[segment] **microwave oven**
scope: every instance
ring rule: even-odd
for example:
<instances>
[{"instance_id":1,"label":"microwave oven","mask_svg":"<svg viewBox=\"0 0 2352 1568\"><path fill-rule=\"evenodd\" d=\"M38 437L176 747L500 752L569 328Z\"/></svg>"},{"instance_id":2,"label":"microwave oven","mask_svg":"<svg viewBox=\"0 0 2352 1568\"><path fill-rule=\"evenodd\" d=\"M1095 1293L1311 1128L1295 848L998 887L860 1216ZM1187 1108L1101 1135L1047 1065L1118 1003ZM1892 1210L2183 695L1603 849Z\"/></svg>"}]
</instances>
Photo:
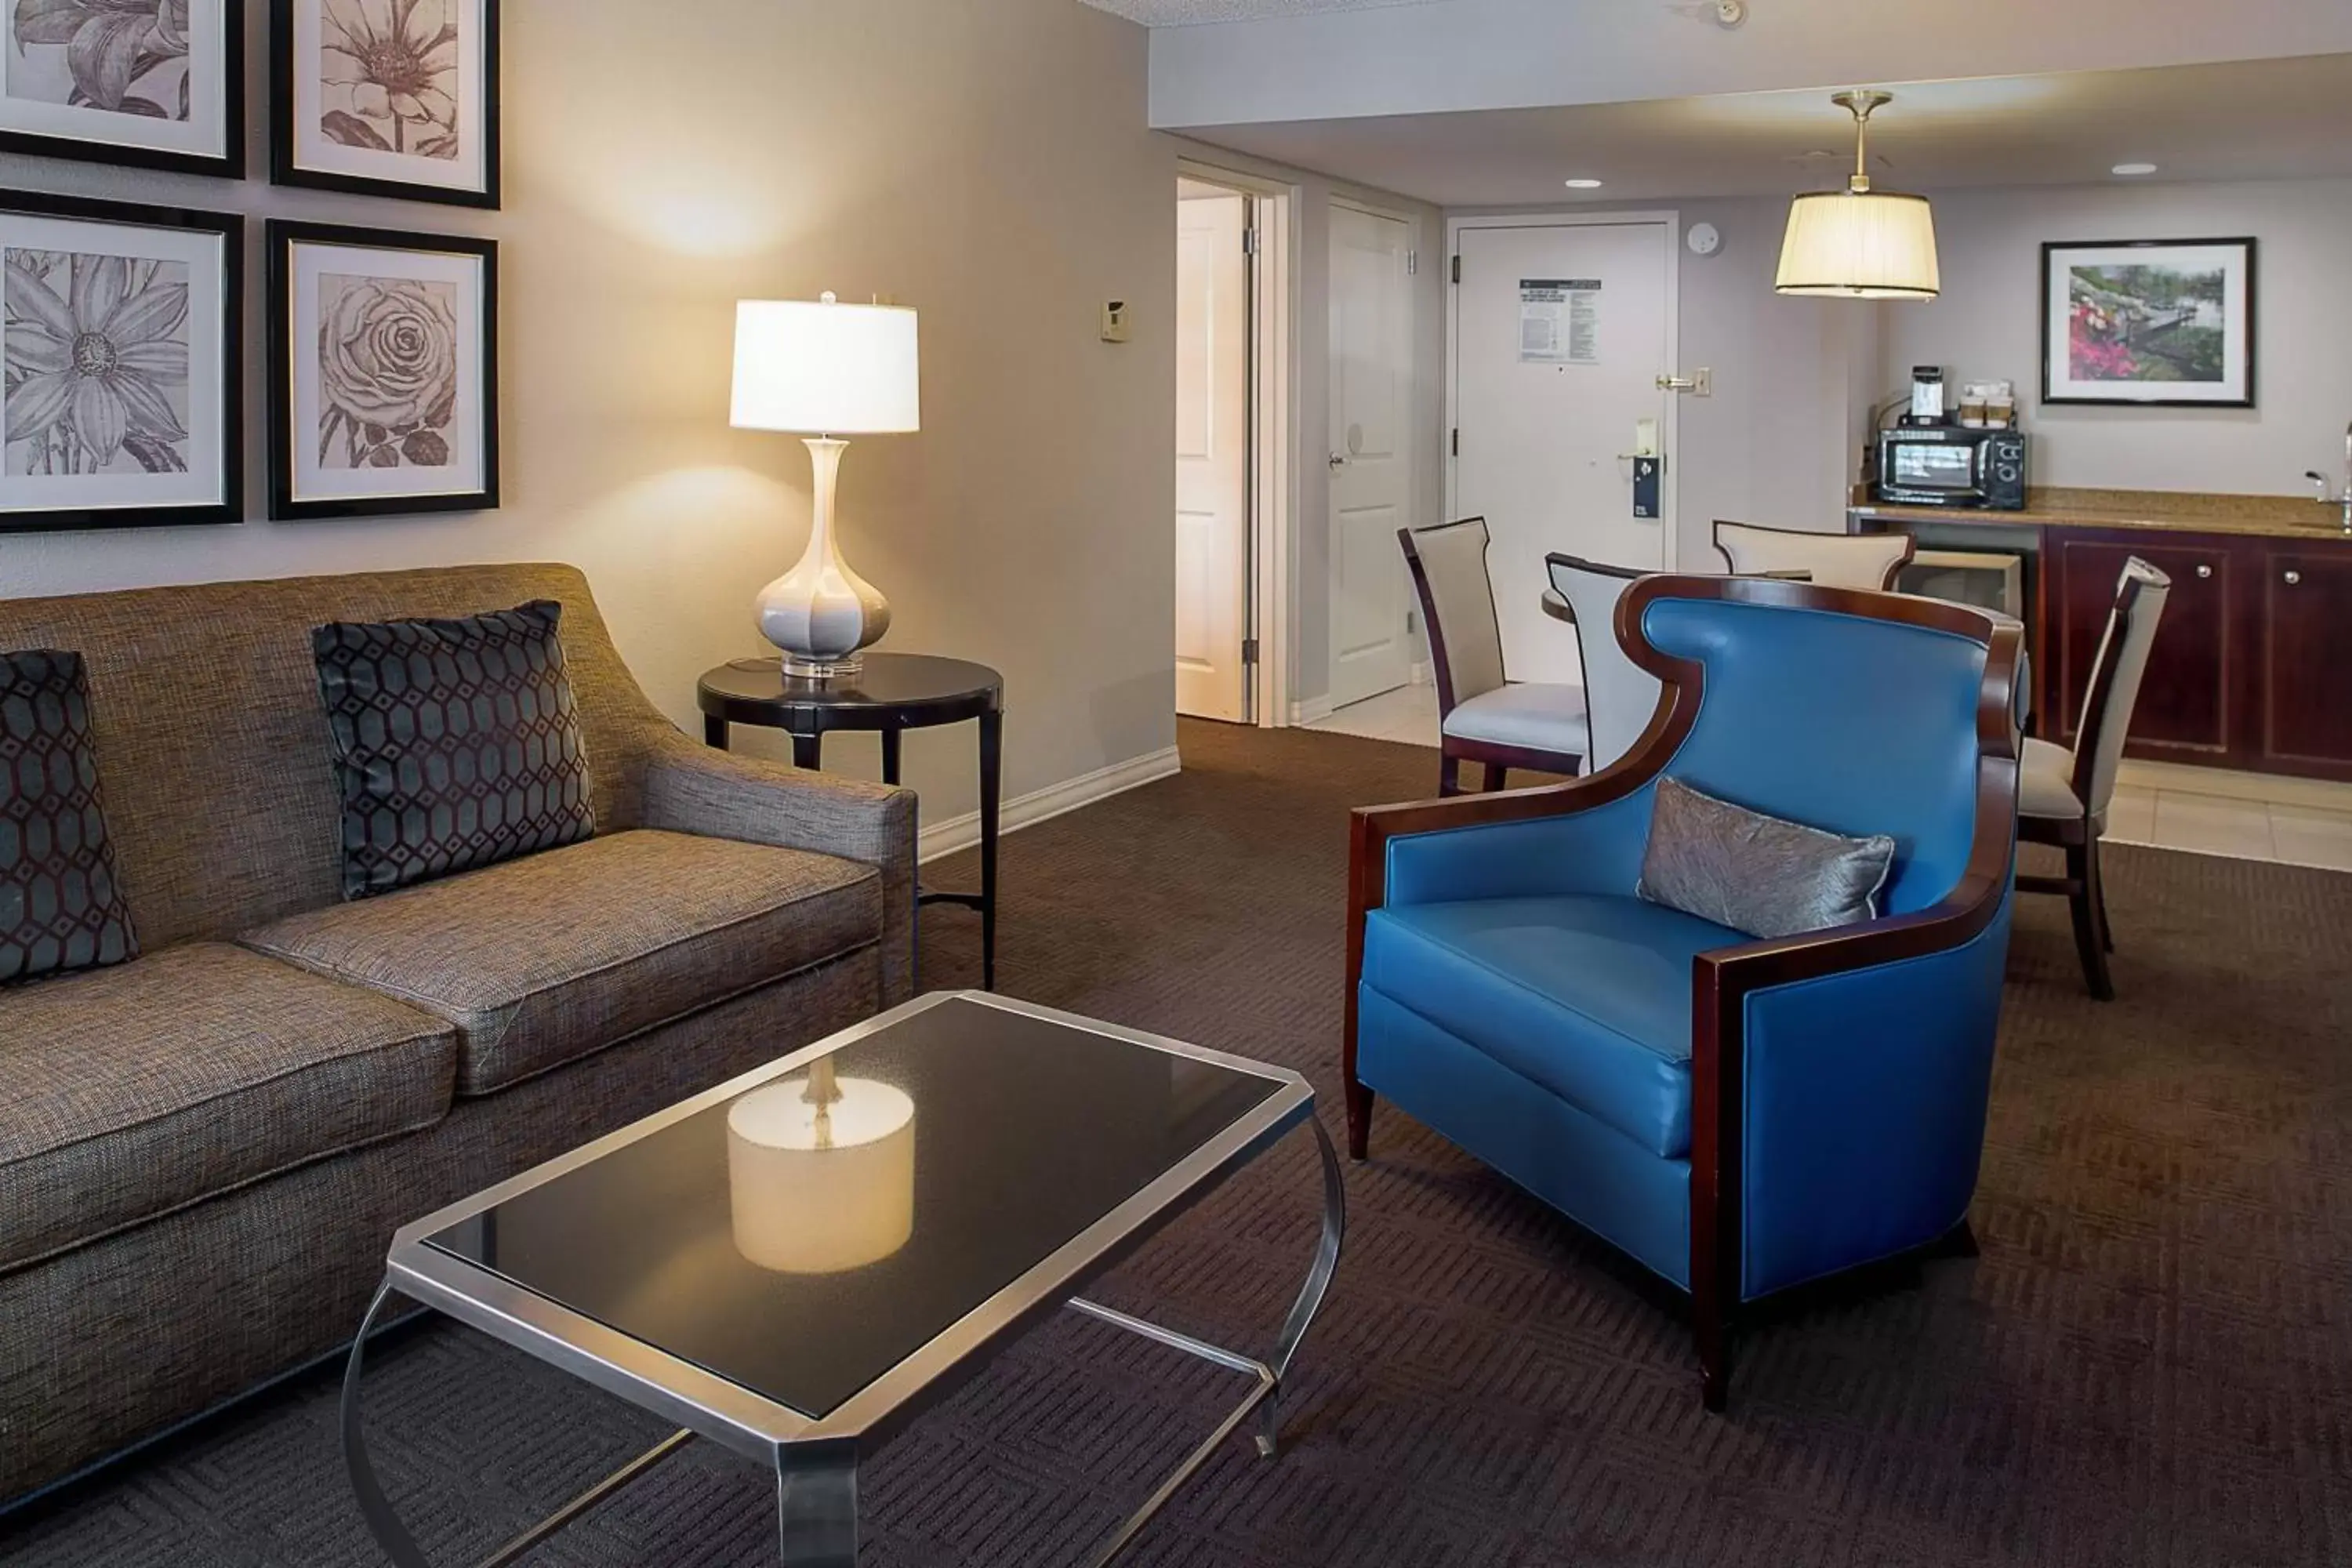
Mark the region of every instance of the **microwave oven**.
<instances>
[{"instance_id":1,"label":"microwave oven","mask_svg":"<svg viewBox=\"0 0 2352 1568\"><path fill-rule=\"evenodd\" d=\"M1880 431L1874 499L1885 503L2018 510L2026 506L2026 442L2021 432L1939 426L1904 426Z\"/></svg>"}]
</instances>

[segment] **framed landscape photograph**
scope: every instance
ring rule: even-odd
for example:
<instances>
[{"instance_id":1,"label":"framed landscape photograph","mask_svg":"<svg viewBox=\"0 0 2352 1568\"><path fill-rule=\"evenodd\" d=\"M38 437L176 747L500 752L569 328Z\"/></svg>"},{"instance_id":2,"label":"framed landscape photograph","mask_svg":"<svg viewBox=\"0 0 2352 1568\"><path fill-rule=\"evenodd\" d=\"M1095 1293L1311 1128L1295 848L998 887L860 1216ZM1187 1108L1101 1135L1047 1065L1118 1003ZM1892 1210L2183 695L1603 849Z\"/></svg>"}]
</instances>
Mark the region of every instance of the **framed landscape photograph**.
<instances>
[{"instance_id":1,"label":"framed landscape photograph","mask_svg":"<svg viewBox=\"0 0 2352 1568\"><path fill-rule=\"evenodd\" d=\"M489 510L498 506L497 246L486 239L274 221L268 225L270 517L289 520Z\"/></svg>"},{"instance_id":2,"label":"framed landscape photograph","mask_svg":"<svg viewBox=\"0 0 2352 1568\"><path fill-rule=\"evenodd\" d=\"M2042 246L2043 403L2250 408L2255 405L2256 240L2248 238L2053 243Z\"/></svg>"},{"instance_id":3,"label":"framed landscape photograph","mask_svg":"<svg viewBox=\"0 0 2352 1568\"><path fill-rule=\"evenodd\" d=\"M0 531L37 531L242 521L242 293L244 219L236 216L14 193L0 195L0 279L5 279L4 412L0 412Z\"/></svg>"},{"instance_id":4,"label":"framed landscape photograph","mask_svg":"<svg viewBox=\"0 0 2352 1568\"><path fill-rule=\"evenodd\" d=\"M245 170L245 0L5 0L6 40L0 51L0 150L238 178Z\"/></svg>"},{"instance_id":5,"label":"framed landscape photograph","mask_svg":"<svg viewBox=\"0 0 2352 1568\"><path fill-rule=\"evenodd\" d=\"M499 0L271 0L273 174L278 184L496 209L499 205Z\"/></svg>"}]
</instances>

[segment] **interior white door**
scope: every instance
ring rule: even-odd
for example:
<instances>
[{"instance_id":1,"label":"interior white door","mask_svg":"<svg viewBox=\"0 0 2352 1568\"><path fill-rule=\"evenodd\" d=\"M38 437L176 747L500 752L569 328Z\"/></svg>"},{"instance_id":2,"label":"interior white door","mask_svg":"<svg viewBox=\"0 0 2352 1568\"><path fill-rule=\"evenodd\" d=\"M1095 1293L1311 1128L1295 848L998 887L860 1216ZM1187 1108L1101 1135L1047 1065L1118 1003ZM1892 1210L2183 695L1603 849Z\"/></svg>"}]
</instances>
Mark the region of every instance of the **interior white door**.
<instances>
[{"instance_id":1,"label":"interior white door","mask_svg":"<svg viewBox=\"0 0 2352 1568\"><path fill-rule=\"evenodd\" d=\"M1330 563L1331 699L1336 708L1405 685L1411 675L1410 595L1396 531L1410 523L1413 481L1411 448L1412 308L1409 264L1412 232L1402 221L1336 205L1331 209L1330 351Z\"/></svg>"},{"instance_id":2,"label":"interior white door","mask_svg":"<svg viewBox=\"0 0 2352 1568\"><path fill-rule=\"evenodd\" d=\"M1545 556L1554 551L1640 570L1664 570L1673 529L1674 453L1666 456L1657 518L1634 515L1633 454L1643 420L1655 422L1658 451L1664 453L1668 397L1656 382L1670 372L1669 227L1664 222L1464 228L1459 235L1461 281L1454 289L1454 401L1459 446L1453 474L1455 512L1487 519L1492 542L1489 557L1508 677L1514 680L1575 683L1580 674L1574 632L1541 613Z\"/></svg>"},{"instance_id":3,"label":"interior white door","mask_svg":"<svg viewBox=\"0 0 2352 1568\"><path fill-rule=\"evenodd\" d=\"M1175 651L1178 710L1184 714L1238 722L1248 719L1248 669L1244 661L1250 563L1249 266L1244 246L1248 198L1188 184L1178 202L1176 602Z\"/></svg>"}]
</instances>

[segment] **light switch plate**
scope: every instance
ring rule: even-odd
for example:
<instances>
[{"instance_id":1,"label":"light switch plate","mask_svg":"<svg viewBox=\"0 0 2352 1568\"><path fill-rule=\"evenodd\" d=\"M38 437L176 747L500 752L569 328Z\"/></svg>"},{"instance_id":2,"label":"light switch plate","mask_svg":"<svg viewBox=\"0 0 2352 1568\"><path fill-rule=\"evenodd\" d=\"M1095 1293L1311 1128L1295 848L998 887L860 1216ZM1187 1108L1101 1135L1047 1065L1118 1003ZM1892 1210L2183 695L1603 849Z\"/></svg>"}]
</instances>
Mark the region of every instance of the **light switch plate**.
<instances>
[{"instance_id":1,"label":"light switch plate","mask_svg":"<svg viewBox=\"0 0 2352 1568\"><path fill-rule=\"evenodd\" d=\"M1125 343L1131 340L1130 311L1128 303L1122 300L1107 301L1102 309L1101 340L1109 343Z\"/></svg>"}]
</instances>

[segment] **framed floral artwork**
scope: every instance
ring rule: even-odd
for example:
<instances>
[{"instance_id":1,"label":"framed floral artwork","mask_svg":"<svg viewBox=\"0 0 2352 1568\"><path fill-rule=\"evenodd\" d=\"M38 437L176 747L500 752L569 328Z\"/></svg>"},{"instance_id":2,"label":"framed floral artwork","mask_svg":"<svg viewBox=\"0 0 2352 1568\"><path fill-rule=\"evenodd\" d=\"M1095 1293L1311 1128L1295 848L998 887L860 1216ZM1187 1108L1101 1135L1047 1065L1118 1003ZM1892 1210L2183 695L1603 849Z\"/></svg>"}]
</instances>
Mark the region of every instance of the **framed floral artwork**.
<instances>
[{"instance_id":1,"label":"framed floral artwork","mask_svg":"<svg viewBox=\"0 0 2352 1568\"><path fill-rule=\"evenodd\" d=\"M488 208L499 206L499 0L271 0L274 178L278 184Z\"/></svg>"},{"instance_id":2,"label":"framed floral artwork","mask_svg":"<svg viewBox=\"0 0 2352 1568\"><path fill-rule=\"evenodd\" d=\"M487 239L272 221L268 228L270 377L270 517L284 520L488 510L498 506L497 246Z\"/></svg>"},{"instance_id":3,"label":"framed floral artwork","mask_svg":"<svg viewBox=\"0 0 2352 1568\"><path fill-rule=\"evenodd\" d=\"M245 0L5 0L7 37L0 53L0 150L239 178L245 174Z\"/></svg>"},{"instance_id":4,"label":"framed floral artwork","mask_svg":"<svg viewBox=\"0 0 2352 1568\"><path fill-rule=\"evenodd\" d=\"M12 192L0 196L0 279L5 279L5 331L0 338L0 374L5 374L5 409L0 411L0 531L30 531L242 521L242 275L244 221L240 216Z\"/></svg>"},{"instance_id":5,"label":"framed floral artwork","mask_svg":"<svg viewBox=\"0 0 2352 1568\"><path fill-rule=\"evenodd\" d=\"M2250 408L2255 406L2256 240L2242 238L2053 243L2042 246L2043 403L2048 404Z\"/></svg>"}]
</instances>

